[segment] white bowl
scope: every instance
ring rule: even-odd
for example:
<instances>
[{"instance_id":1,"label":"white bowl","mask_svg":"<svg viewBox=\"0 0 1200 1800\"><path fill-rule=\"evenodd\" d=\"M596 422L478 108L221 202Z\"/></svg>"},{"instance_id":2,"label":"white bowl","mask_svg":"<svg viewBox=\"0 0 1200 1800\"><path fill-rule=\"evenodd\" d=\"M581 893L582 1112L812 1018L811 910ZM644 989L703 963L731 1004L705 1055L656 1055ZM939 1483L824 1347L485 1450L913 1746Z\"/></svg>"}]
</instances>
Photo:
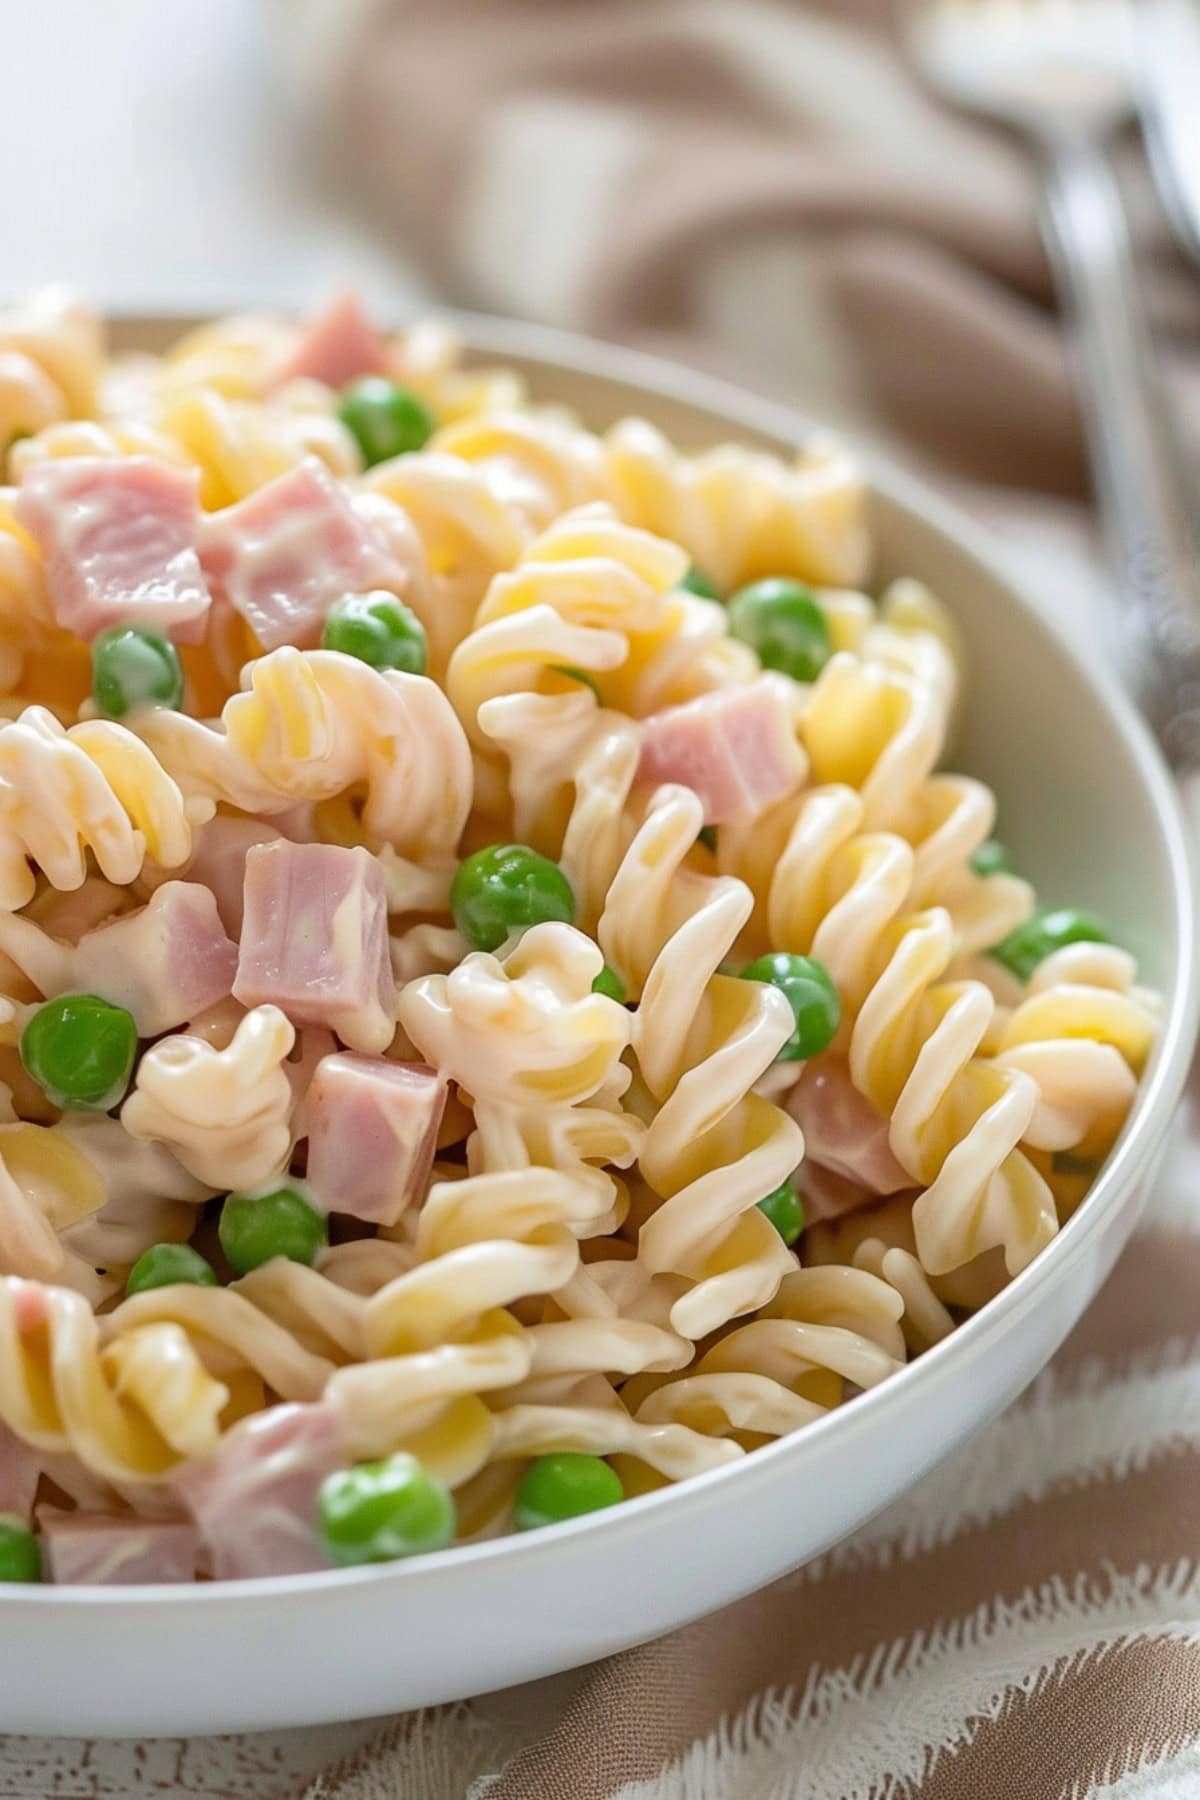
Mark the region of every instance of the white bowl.
<instances>
[{"instance_id":1,"label":"white bowl","mask_svg":"<svg viewBox=\"0 0 1200 1800\"><path fill-rule=\"evenodd\" d=\"M739 1597L826 1549L882 1508L1012 1400L1051 1357L1112 1268L1144 1205L1192 1053L1198 1003L1189 847L1171 783L1144 728L1114 684L1094 672L993 563L987 541L931 492L887 466L869 464L881 572L919 574L951 605L965 634L968 694L956 760L997 790L1003 834L1046 898L1099 909L1165 995L1162 1035L1127 1128L1092 1193L1050 1247L986 1309L887 1383L797 1434L690 1482L547 1531L457 1549L387 1568L210 1586L6 1591L0 1600L0 1730L106 1736L219 1732L318 1723L417 1707L540 1677L657 1635ZM812 429L786 410L647 359L540 330L467 319L463 333L477 350L519 365L541 396L565 401L598 427L632 411L647 414L688 446L734 435L786 453ZM146 344L155 333L146 321L125 333Z\"/></svg>"}]
</instances>

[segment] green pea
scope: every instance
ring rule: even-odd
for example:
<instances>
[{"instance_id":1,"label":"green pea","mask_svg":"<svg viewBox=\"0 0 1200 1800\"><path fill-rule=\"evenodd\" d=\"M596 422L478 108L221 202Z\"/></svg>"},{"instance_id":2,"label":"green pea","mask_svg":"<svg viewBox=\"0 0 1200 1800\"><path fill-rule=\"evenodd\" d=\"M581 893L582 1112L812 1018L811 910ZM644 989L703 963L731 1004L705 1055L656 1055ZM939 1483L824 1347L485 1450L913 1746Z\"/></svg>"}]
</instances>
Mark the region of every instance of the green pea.
<instances>
[{"instance_id":1,"label":"green pea","mask_svg":"<svg viewBox=\"0 0 1200 1800\"><path fill-rule=\"evenodd\" d=\"M372 592L345 595L333 604L324 622L322 644L325 649L350 655L376 669L397 670L416 675L424 675L427 664L426 633L420 621L408 606L387 591Z\"/></svg>"},{"instance_id":2,"label":"green pea","mask_svg":"<svg viewBox=\"0 0 1200 1800\"><path fill-rule=\"evenodd\" d=\"M759 1209L776 1229L785 1244L789 1247L795 1243L803 1231L805 1221L804 1208L793 1179L789 1178L771 1193L757 1203Z\"/></svg>"},{"instance_id":3,"label":"green pea","mask_svg":"<svg viewBox=\"0 0 1200 1800\"><path fill-rule=\"evenodd\" d=\"M455 922L463 938L476 950L496 950L512 933L546 921L573 923L576 911L574 893L560 866L524 845L492 845L461 862L451 887L451 906Z\"/></svg>"},{"instance_id":4,"label":"green pea","mask_svg":"<svg viewBox=\"0 0 1200 1800\"><path fill-rule=\"evenodd\" d=\"M531 1463L522 1476L517 1492L514 1509L514 1522L518 1530L536 1529L613 1505L624 1499L624 1488L615 1471L600 1457L582 1453L560 1453L545 1456Z\"/></svg>"},{"instance_id":5,"label":"green pea","mask_svg":"<svg viewBox=\"0 0 1200 1800\"><path fill-rule=\"evenodd\" d=\"M1015 873L1007 848L997 840L989 839L980 845L970 858L970 867L977 876L985 877L999 873Z\"/></svg>"},{"instance_id":6,"label":"green pea","mask_svg":"<svg viewBox=\"0 0 1200 1800\"><path fill-rule=\"evenodd\" d=\"M127 1278L126 1293L130 1295L165 1286L180 1284L211 1286L218 1285L215 1271L203 1256L186 1244L162 1243L151 1247L135 1262Z\"/></svg>"},{"instance_id":7,"label":"green pea","mask_svg":"<svg viewBox=\"0 0 1200 1800\"><path fill-rule=\"evenodd\" d=\"M627 989L621 977L606 963L604 967L591 984L591 992L603 995L623 1004L627 997Z\"/></svg>"},{"instance_id":8,"label":"green pea","mask_svg":"<svg viewBox=\"0 0 1200 1800\"><path fill-rule=\"evenodd\" d=\"M598 703L602 703L602 697L600 688L596 680L589 672L573 666L563 665L550 665L552 672L588 688L594 695Z\"/></svg>"},{"instance_id":9,"label":"green pea","mask_svg":"<svg viewBox=\"0 0 1200 1800\"><path fill-rule=\"evenodd\" d=\"M101 713L118 720L131 711L151 704L177 709L182 705L184 686L182 669L176 647L158 632L120 624L105 631L96 638L92 648L92 694Z\"/></svg>"},{"instance_id":10,"label":"green pea","mask_svg":"<svg viewBox=\"0 0 1200 1800\"><path fill-rule=\"evenodd\" d=\"M679 584L680 587L700 597L719 602L722 597L720 592L711 578L693 564Z\"/></svg>"},{"instance_id":11,"label":"green pea","mask_svg":"<svg viewBox=\"0 0 1200 1800\"><path fill-rule=\"evenodd\" d=\"M330 1561L339 1566L390 1561L442 1549L452 1541L456 1527L456 1505L446 1484L425 1470L416 1458L401 1451L384 1460L339 1471L326 1478L319 1491L318 1510L321 1533Z\"/></svg>"},{"instance_id":12,"label":"green pea","mask_svg":"<svg viewBox=\"0 0 1200 1800\"><path fill-rule=\"evenodd\" d=\"M42 1580L42 1559L38 1539L18 1516L10 1514L0 1514L0 1583L34 1583Z\"/></svg>"},{"instance_id":13,"label":"green pea","mask_svg":"<svg viewBox=\"0 0 1200 1800\"><path fill-rule=\"evenodd\" d=\"M381 376L368 376L354 382L342 391L337 414L356 440L368 467L400 455L422 449L436 428L433 416L421 400L409 390Z\"/></svg>"},{"instance_id":14,"label":"green pea","mask_svg":"<svg viewBox=\"0 0 1200 1800\"><path fill-rule=\"evenodd\" d=\"M223 1204L218 1231L220 1245L230 1265L241 1276L279 1256L310 1266L327 1242L325 1219L296 1186L289 1185L258 1195L230 1194Z\"/></svg>"},{"instance_id":15,"label":"green pea","mask_svg":"<svg viewBox=\"0 0 1200 1800\"><path fill-rule=\"evenodd\" d=\"M715 826L708 825L701 828L697 836L697 842L705 847L712 854L716 854L718 842L717 835L717 830Z\"/></svg>"},{"instance_id":16,"label":"green pea","mask_svg":"<svg viewBox=\"0 0 1200 1800\"><path fill-rule=\"evenodd\" d=\"M815 959L786 952L777 952L761 956L742 970L743 978L767 983L780 989L788 999L797 1027L779 1054L778 1061L806 1060L826 1049L836 1034L840 1021L840 1002L836 987L824 966Z\"/></svg>"},{"instance_id":17,"label":"green pea","mask_svg":"<svg viewBox=\"0 0 1200 1800\"><path fill-rule=\"evenodd\" d=\"M1095 914L1079 909L1063 908L1037 912L988 952L1020 980L1025 982L1041 962L1056 950L1077 942L1111 943L1107 929Z\"/></svg>"},{"instance_id":18,"label":"green pea","mask_svg":"<svg viewBox=\"0 0 1200 1800\"><path fill-rule=\"evenodd\" d=\"M125 1093L136 1053L138 1033L131 1013L93 994L65 994L43 1004L28 1021L20 1038L20 1058L26 1069L55 1105L67 1110L108 1111Z\"/></svg>"},{"instance_id":19,"label":"green pea","mask_svg":"<svg viewBox=\"0 0 1200 1800\"><path fill-rule=\"evenodd\" d=\"M740 589L728 602L729 633L747 643L755 651L763 668L781 671L800 682L813 682L832 654L832 639L826 616L815 595L802 583L789 579L776 577L762 580Z\"/></svg>"}]
</instances>

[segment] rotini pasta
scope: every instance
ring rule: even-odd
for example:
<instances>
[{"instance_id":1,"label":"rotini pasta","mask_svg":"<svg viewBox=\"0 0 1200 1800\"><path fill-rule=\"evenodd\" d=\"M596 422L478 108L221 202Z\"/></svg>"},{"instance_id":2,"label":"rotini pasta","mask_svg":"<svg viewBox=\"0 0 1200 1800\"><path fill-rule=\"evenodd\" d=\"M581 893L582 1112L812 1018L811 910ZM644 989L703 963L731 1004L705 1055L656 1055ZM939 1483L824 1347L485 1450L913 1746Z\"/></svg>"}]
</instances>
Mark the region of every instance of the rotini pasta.
<instances>
[{"instance_id":1,"label":"rotini pasta","mask_svg":"<svg viewBox=\"0 0 1200 1800\"><path fill-rule=\"evenodd\" d=\"M1078 1207L1122 1128L1155 1037L1156 999L1096 918L1045 909L1000 844L990 790L943 764L965 676L952 612L914 579L860 591L872 557L861 481L845 449L821 442L788 462L738 444L681 453L641 419L606 430L531 404L514 372L476 368L436 323L386 339L345 293L307 322L250 314L202 327L163 355L108 359L98 322L60 294L0 318L0 423L9 487L0 492L0 1429L27 1444L41 1473L25 1528L34 1534L61 1509L129 1517L198 1576L285 1573L395 1555L389 1506L432 1522L410 1550L553 1521L740 1459L876 1386L990 1300Z\"/></svg>"}]
</instances>

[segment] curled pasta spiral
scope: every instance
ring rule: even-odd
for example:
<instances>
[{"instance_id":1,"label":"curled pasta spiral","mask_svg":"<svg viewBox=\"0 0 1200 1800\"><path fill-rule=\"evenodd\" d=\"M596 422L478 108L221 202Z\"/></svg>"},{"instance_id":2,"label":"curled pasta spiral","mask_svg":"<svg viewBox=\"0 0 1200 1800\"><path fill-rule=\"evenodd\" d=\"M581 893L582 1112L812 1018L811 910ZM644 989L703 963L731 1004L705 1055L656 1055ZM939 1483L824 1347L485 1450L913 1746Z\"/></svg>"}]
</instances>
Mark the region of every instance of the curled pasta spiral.
<instances>
[{"instance_id":1,"label":"curled pasta spiral","mask_svg":"<svg viewBox=\"0 0 1200 1800\"><path fill-rule=\"evenodd\" d=\"M525 402L525 384L514 370L501 367L482 367L466 364L459 335L443 321L433 318L416 321L409 329L392 340L390 351L398 379L423 399L438 420L448 424L483 413L511 413Z\"/></svg>"},{"instance_id":2,"label":"curled pasta spiral","mask_svg":"<svg viewBox=\"0 0 1200 1800\"><path fill-rule=\"evenodd\" d=\"M593 500L609 500L624 519L675 542L725 590L764 575L791 573L815 582L844 585L860 581L865 571L867 547L862 484L850 459L837 446L817 445L791 463L729 444L695 457L680 456L657 430L642 420L625 420L601 440L561 417L491 412L438 433L434 447L480 466L497 493L524 512L536 529L571 507Z\"/></svg>"},{"instance_id":3,"label":"curled pasta spiral","mask_svg":"<svg viewBox=\"0 0 1200 1800\"><path fill-rule=\"evenodd\" d=\"M328 651L300 651L287 645L255 660L244 673L244 690L225 703L219 729L179 713L156 708L135 717L134 726L187 794L270 815L302 801L324 801L363 785L362 824L373 839L417 861L453 855L470 806L472 789L469 746L442 690L425 677L375 669L355 658Z\"/></svg>"},{"instance_id":4,"label":"curled pasta spiral","mask_svg":"<svg viewBox=\"0 0 1200 1800\"><path fill-rule=\"evenodd\" d=\"M1024 998L1010 1011L997 1013L988 1044L998 1065L1030 1075L1038 1086L1039 1104L1024 1137L1027 1145L1052 1154L1047 1176L1064 1174L1088 1181L1087 1160L1098 1162L1111 1146L1129 1110L1156 1032L1156 999L1136 986L1136 963L1128 953L1108 944L1083 943L1069 946L1046 958L1031 976ZM1054 1167L1054 1153L1075 1152L1063 1166Z\"/></svg>"},{"instance_id":5,"label":"curled pasta spiral","mask_svg":"<svg viewBox=\"0 0 1200 1800\"><path fill-rule=\"evenodd\" d=\"M558 515L589 502L612 499L601 441L573 423L556 415L492 411L448 426L436 434L429 447L475 466L496 496L515 511L534 531L546 528Z\"/></svg>"},{"instance_id":6,"label":"curled pasta spiral","mask_svg":"<svg viewBox=\"0 0 1200 1800\"><path fill-rule=\"evenodd\" d=\"M917 1354L950 1333L955 1323L955 1309L976 1310L1001 1290L1007 1279L1001 1249L993 1249L948 1274L932 1277L919 1262L913 1226L914 1194L909 1191L810 1228L804 1236L804 1256L813 1265L852 1265L875 1275L894 1289L903 1306L900 1322L909 1351Z\"/></svg>"},{"instance_id":7,"label":"curled pasta spiral","mask_svg":"<svg viewBox=\"0 0 1200 1800\"><path fill-rule=\"evenodd\" d=\"M230 505L302 462L307 456L315 456L337 477L349 477L361 471L361 457L353 437L332 411L333 395L315 383L298 383L268 401L228 398L206 385L184 388L167 398L154 422L160 432L182 450L186 459L201 470L200 499L211 510Z\"/></svg>"},{"instance_id":8,"label":"curled pasta spiral","mask_svg":"<svg viewBox=\"0 0 1200 1800\"><path fill-rule=\"evenodd\" d=\"M683 1276L689 1286L670 1308L671 1328L693 1340L769 1299L794 1261L756 1203L789 1176L803 1158L803 1138L793 1119L752 1091L795 1027L790 1008L776 988L716 973L751 911L752 895L740 881L702 876L684 867L703 820L700 802L690 790L669 786L659 790L614 879L598 930L607 959L640 998L632 1036L640 1077L653 1108L640 1158L641 1173L661 1202L640 1225L637 1258L643 1276Z\"/></svg>"},{"instance_id":9,"label":"curled pasta spiral","mask_svg":"<svg viewBox=\"0 0 1200 1800\"><path fill-rule=\"evenodd\" d=\"M180 337L154 367L160 383L170 391L200 387L212 389L229 399L259 398L290 344L294 329L278 316L262 313L242 313L208 321Z\"/></svg>"},{"instance_id":10,"label":"curled pasta spiral","mask_svg":"<svg viewBox=\"0 0 1200 1800\"><path fill-rule=\"evenodd\" d=\"M527 546L515 570L494 580L477 616L477 635L472 655L467 653L471 640L451 667L450 688L465 720L477 717L483 700L496 692L517 691L514 681L489 681L485 629L547 607L559 620L583 633L613 635L620 640L621 659L613 664L600 640L594 643L595 657L577 664L595 675L605 704L637 718L731 682L751 681L758 672L757 660L745 645L729 637L724 609L679 588L688 564L679 546L620 521L609 508L594 505L567 513Z\"/></svg>"},{"instance_id":11,"label":"curled pasta spiral","mask_svg":"<svg viewBox=\"0 0 1200 1800\"><path fill-rule=\"evenodd\" d=\"M903 1303L893 1288L877 1275L861 1268L820 1267L799 1269L785 1276L776 1297L757 1319L723 1334L684 1374L660 1380L642 1377L628 1383L622 1393L640 1423L680 1422L710 1436L734 1438L744 1449L799 1428L841 1403L846 1382L866 1390L903 1366L906 1351L899 1322Z\"/></svg>"},{"instance_id":12,"label":"curled pasta spiral","mask_svg":"<svg viewBox=\"0 0 1200 1800\"><path fill-rule=\"evenodd\" d=\"M163 1143L196 1178L214 1190L252 1189L283 1170L292 1146L293 1088L283 1067L296 1037L292 1026L279 1009L265 1004L250 1011L239 1023L230 1043L220 1051L203 1038L184 1033L162 1039L147 1050L138 1065L133 1092L122 1107L121 1123L131 1136Z\"/></svg>"},{"instance_id":13,"label":"curled pasta spiral","mask_svg":"<svg viewBox=\"0 0 1200 1800\"><path fill-rule=\"evenodd\" d=\"M161 461L184 466L189 460L183 446L151 423L138 419L93 420L81 419L55 423L16 444L10 454L9 464L12 475L19 481L29 469L42 462L75 457L99 457L118 458L130 455L152 456Z\"/></svg>"},{"instance_id":14,"label":"curled pasta spiral","mask_svg":"<svg viewBox=\"0 0 1200 1800\"><path fill-rule=\"evenodd\" d=\"M693 560L725 590L767 575L791 574L816 583L846 586L862 580L868 559L864 491L855 464L838 445L816 444L789 464L774 456L727 444L693 458L680 455L657 429L641 419L628 419L615 426L604 441L608 477L621 515L684 546Z\"/></svg>"},{"instance_id":15,"label":"curled pasta spiral","mask_svg":"<svg viewBox=\"0 0 1200 1800\"><path fill-rule=\"evenodd\" d=\"M852 652L861 661L887 666L928 684L951 705L957 694L961 649L957 628L948 612L924 584L909 577L891 582L877 601L856 590L824 588L819 595L835 651Z\"/></svg>"},{"instance_id":16,"label":"curled pasta spiral","mask_svg":"<svg viewBox=\"0 0 1200 1800\"><path fill-rule=\"evenodd\" d=\"M0 1418L25 1441L51 1452L72 1451L92 1471L114 1481L160 1482L182 1457L202 1454L215 1443L230 1391L208 1373L180 1326L166 1323L148 1325L102 1344L101 1325L84 1297L66 1290L5 1276L0 1282Z\"/></svg>"},{"instance_id":17,"label":"curled pasta spiral","mask_svg":"<svg viewBox=\"0 0 1200 1800\"><path fill-rule=\"evenodd\" d=\"M428 582L407 597L426 628L431 673L441 679L455 647L469 631L492 578L517 562L529 532L514 509L497 496L473 468L453 456L433 453L404 455L375 466L363 477L363 493L381 496L402 510L420 540L427 567Z\"/></svg>"},{"instance_id":18,"label":"curled pasta spiral","mask_svg":"<svg viewBox=\"0 0 1200 1800\"><path fill-rule=\"evenodd\" d=\"M991 1247L1002 1247L1010 1274L1018 1272L1053 1237L1058 1225L1053 1195L1043 1176L1020 1148L1039 1103L1038 1083L1023 1070L977 1055L991 1025L994 1003L990 992L978 982L942 980L955 952L953 923L945 909L935 908L896 920L880 937L875 966L881 970L863 1004L850 1038L849 1067L854 1084L891 1122L888 1140L900 1164L924 1190L912 1208L919 1261L931 1275L948 1273Z\"/></svg>"},{"instance_id":19,"label":"curled pasta spiral","mask_svg":"<svg viewBox=\"0 0 1200 1800\"><path fill-rule=\"evenodd\" d=\"M41 551L14 516L15 489L0 489L0 696L0 716L16 717L33 696L68 725L78 717L81 704L90 695L91 669L89 649L56 624L51 608Z\"/></svg>"},{"instance_id":20,"label":"curled pasta spiral","mask_svg":"<svg viewBox=\"0 0 1200 1800\"><path fill-rule=\"evenodd\" d=\"M579 1264L578 1238L610 1227L620 1208L620 1190L596 1161L627 1163L636 1150L639 1128L615 1104L627 1076L618 1062L630 1034L625 1009L590 990L602 961L596 948L570 927L548 924L528 931L504 962L484 954L470 957L448 977L430 976L409 985L401 999L401 1020L413 1043L474 1096L476 1115L466 1178L436 1182L415 1222L413 1266L361 1304L362 1346L371 1362L343 1369L330 1383L329 1399L346 1411L354 1441L377 1448L404 1439L459 1483L478 1472L491 1453L496 1426L480 1394L512 1389L533 1372L539 1357L557 1369L614 1353L612 1333L588 1349L586 1332L565 1321L525 1331L507 1309L516 1302L553 1293L569 1281ZM658 1336L653 1341L634 1366L665 1347Z\"/></svg>"},{"instance_id":21,"label":"curled pasta spiral","mask_svg":"<svg viewBox=\"0 0 1200 1800\"><path fill-rule=\"evenodd\" d=\"M590 989L604 962L594 944L570 926L547 922L526 932L503 959L481 952L472 953L447 975L432 974L409 984L397 1003L400 1023L425 1058L450 1076L468 1095L513 1106L575 1105L605 1088L616 1097L629 1079L618 1061L629 1040L630 1024L624 1008Z\"/></svg>"},{"instance_id":22,"label":"curled pasta spiral","mask_svg":"<svg viewBox=\"0 0 1200 1800\"><path fill-rule=\"evenodd\" d=\"M970 868L970 857L991 832L995 816L995 798L984 785L965 776L931 773L947 734L948 686L893 661L867 662L857 655L838 653L829 661L813 688L800 731L817 781L848 786L861 793L865 828L894 832L914 848L910 904L915 908L937 903L952 913L961 952L969 953L997 943L1033 911L1033 891L1025 881L1004 872L979 877Z\"/></svg>"},{"instance_id":23,"label":"curled pasta spiral","mask_svg":"<svg viewBox=\"0 0 1200 1800\"><path fill-rule=\"evenodd\" d=\"M0 905L12 911L33 897L35 883L29 860L36 864L53 887L70 890L81 886L87 873L86 852L91 851L104 877L119 886L134 882L147 859L166 869L185 863L191 851L191 825L212 814L209 804L187 805L178 786L143 742L124 726L108 720L88 720L66 730L44 706L30 706L14 720L0 723Z\"/></svg>"},{"instance_id":24,"label":"curled pasta spiral","mask_svg":"<svg viewBox=\"0 0 1200 1800\"><path fill-rule=\"evenodd\" d=\"M336 1363L315 1350L236 1287L216 1288L178 1284L145 1291L129 1298L100 1321L106 1343L115 1346L150 1329L168 1329L183 1336L203 1366L235 1392L248 1393L254 1405L264 1404L264 1387L286 1401L310 1401L321 1397ZM337 1293L331 1283L324 1283L325 1293Z\"/></svg>"},{"instance_id":25,"label":"curled pasta spiral","mask_svg":"<svg viewBox=\"0 0 1200 1800\"><path fill-rule=\"evenodd\" d=\"M61 1234L102 1208L106 1195L103 1179L91 1159L59 1129L18 1121L0 1126L0 1268L2 1272L74 1288L95 1304L104 1297L106 1285L91 1263L70 1251Z\"/></svg>"},{"instance_id":26,"label":"curled pasta spiral","mask_svg":"<svg viewBox=\"0 0 1200 1800\"><path fill-rule=\"evenodd\" d=\"M628 1209L628 1194L612 1169L626 1168L635 1160L644 1134L641 1122L615 1104L524 1109L476 1101L476 1130L468 1144L469 1167L487 1179L523 1169L553 1169L562 1181L561 1228L577 1240L612 1234L621 1226ZM540 1319L527 1318L527 1339L533 1351L529 1378L518 1392L507 1391L500 1402L508 1407L520 1400L551 1398L574 1392L581 1377L680 1367L692 1356L690 1344L651 1320L623 1317L592 1283L580 1283L576 1277L577 1256L572 1258L572 1275L556 1285Z\"/></svg>"},{"instance_id":27,"label":"curled pasta spiral","mask_svg":"<svg viewBox=\"0 0 1200 1800\"><path fill-rule=\"evenodd\" d=\"M7 451L17 435L31 435L62 419L84 417L92 410L103 353L103 333L98 319L63 288L47 288L34 295L26 304L0 315L0 447Z\"/></svg>"},{"instance_id":28,"label":"curled pasta spiral","mask_svg":"<svg viewBox=\"0 0 1200 1800\"><path fill-rule=\"evenodd\" d=\"M446 688L476 748L485 801L505 789L494 760L497 745L510 756L513 811L535 837L549 842L563 830L571 758L580 757L593 731L609 724L608 709L637 718L724 684L752 680L758 665L746 646L729 637L722 608L679 589L687 561L677 546L620 522L607 507L593 506L567 513L527 546L514 571L496 576L476 617L475 629L459 646L450 662ZM571 672L584 671L601 697L598 703Z\"/></svg>"},{"instance_id":29,"label":"curled pasta spiral","mask_svg":"<svg viewBox=\"0 0 1200 1800\"><path fill-rule=\"evenodd\" d=\"M946 697L931 683L884 663L868 662L848 652L838 652L828 661L811 690L800 733L810 758L814 781L849 786L861 792L869 827L902 830L910 815L915 795L930 775L944 743L948 715Z\"/></svg>"}]
</instances>

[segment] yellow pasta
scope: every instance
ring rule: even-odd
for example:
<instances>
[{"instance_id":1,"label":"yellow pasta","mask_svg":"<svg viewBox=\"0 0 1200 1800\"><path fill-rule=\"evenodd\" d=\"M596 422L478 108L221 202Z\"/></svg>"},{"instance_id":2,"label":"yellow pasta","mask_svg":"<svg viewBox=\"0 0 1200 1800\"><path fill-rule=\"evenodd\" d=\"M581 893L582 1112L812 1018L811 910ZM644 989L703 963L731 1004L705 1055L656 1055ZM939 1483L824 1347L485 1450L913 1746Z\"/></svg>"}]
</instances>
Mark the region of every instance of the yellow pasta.
<instances>
[{"instance_id":1,"label":"yellow pasta","mask_svg":"<svg viewBox=\"0 0 1200 1800\"><path fill-rule=\"evenodd\" d=\"M972 680L947 597L908 577L864 592L873 557L863 482L848 450L823 439L786 458L738 443L675 449L651 422L628 418L604 430L531 399L515 371L479 366L437 321L386 338L347 293L306 321L248 314L201 326L163 354L108 358L97 320L55 293L0 317L0 810L0 1424L28 1446L40 1476L27 1527L53 1504L196 1526L199 1575L281 1573L397 1554L371 1509L405 1492L433 1522L416 1551L572 1514L571 1469L598 1507L736 1461L885 1381L999 1292L1081 1204L1128 1117L1156 1035L1157 1001L1099 920L1072 908L1040 909L983 783L944 764Z\"/></svg>"}]
</instances>

